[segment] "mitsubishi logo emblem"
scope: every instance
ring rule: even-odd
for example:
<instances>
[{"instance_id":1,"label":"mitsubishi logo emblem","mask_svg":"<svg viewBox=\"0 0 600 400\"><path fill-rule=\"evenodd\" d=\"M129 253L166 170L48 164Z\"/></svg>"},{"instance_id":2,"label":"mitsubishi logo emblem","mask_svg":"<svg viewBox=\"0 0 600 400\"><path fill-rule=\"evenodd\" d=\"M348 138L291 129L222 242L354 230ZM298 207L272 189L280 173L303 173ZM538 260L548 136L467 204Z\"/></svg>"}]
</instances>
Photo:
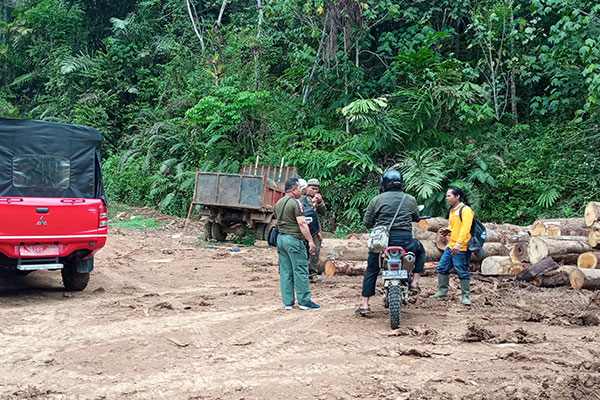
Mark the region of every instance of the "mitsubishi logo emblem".
<instances>
[{"instance_id":1,"label":"mitsubishi logo emblem","mask_svg":"<svg viewBox=\"0 0 600 400\"><path fill-rule=\"evenodd\" d=\"M36 225L38 226L43 225L47 225L47 221L44 218L44 216L41 216L40 220L38 221Z\"/></svg>"}]
</instances>

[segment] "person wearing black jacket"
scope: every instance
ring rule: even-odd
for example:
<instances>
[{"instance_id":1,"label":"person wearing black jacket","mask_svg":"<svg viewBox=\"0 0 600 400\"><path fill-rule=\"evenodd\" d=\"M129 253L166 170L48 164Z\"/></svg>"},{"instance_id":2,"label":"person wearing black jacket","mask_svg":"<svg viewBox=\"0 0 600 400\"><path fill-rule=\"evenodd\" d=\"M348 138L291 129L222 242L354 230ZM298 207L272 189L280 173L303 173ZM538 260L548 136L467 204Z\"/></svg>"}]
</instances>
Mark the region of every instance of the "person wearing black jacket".
<instances>
[{"instance_id":1,"label":"person wearing black jacket","mask_svg":"<svg viewBox=\"0 0 600 400\"><path fill-rule=\"evenodd\" d=\"M364 224L368 229L377 226L389 226L394 221L389 234L389 246L399 246L415 254L415 262L410 290L419 293L420 289L418 283L420 275L424 271L425 255L425 250L421 242L413 238L412 229L412 221L419 221L419 212L415 198L403 191L403 181L402 174L396 170L387 170L380 179L382 193L372 199L369 204L363 220ZM367 268L363 280L361 303L355 314L363 314L371 312L369 300L375 293L376 281L380 271L379 253L369 252ZM395 221L393 218L400 205Z\"/></svg>"},{"instance_id":2,"label":"person wearing black jacket","mask_svg":"<svg viewBox=\"0 0 600 400\"><path fill-rule=\"evenodd\" d=\"M309 280L313 282L317 281L317 275L319 274L318 267L318 260L321 247L321 243L323 240L320 224L316 207L317 201L315 201L314 196L308 183L307 186L303 187L303 195L301 198L301 202L304 207L304 214L309 225L309 229L315 244L315 252L309 255Z\"/></svg>"}]
</instances>

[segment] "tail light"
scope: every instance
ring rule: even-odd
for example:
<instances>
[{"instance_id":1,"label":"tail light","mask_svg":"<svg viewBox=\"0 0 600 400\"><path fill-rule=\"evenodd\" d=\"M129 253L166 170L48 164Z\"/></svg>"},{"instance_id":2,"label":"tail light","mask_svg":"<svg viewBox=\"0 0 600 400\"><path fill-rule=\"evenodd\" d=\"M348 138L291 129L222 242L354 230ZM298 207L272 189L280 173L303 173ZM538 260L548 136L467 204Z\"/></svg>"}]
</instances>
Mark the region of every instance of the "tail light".
<instances>
[{"instance_id":1,"label":"tail light","mask_svg":"<svg viewBox=\"0 0 600 400\"><path fill-rule=\"evenodd\" d=\"M399 264L390 264L390 270L399 270L400 268Z\"/></svg>"},{"instance_id":2,"label":"tail light","mask_svg":"<svg viewBox=\"0 0 600 400\"><path fill-rule=\"evenodd\" d=\"M105 205L103 204L101 204L98 209L99 211L99 222L98 227L101 228L106 227L108 222L107 219L107 209Z\"/></svg>"}]
</instances>

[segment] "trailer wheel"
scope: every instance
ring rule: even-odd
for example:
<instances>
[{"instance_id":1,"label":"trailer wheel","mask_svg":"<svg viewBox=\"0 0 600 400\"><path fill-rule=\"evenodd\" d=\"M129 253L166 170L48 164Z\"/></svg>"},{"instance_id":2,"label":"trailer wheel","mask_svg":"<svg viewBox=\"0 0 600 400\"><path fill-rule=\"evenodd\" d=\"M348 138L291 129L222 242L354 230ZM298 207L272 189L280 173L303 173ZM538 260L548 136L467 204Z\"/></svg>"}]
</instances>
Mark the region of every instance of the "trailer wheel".
<instances>
[{"instance_id":1,"label":"trailer wheel","mask_svg":"<svg viewBox=\"0 0 600 400\"><path fill-rule=\"evenodd\" d=\"M225 241L227 234L228 233L224 232L220 224L216 223L212 223L211 230L212 238L219 242Z\"/></svg>"},{"instance_id":2,"label":"trailer wheel","mask_svg":"<svg viewBox=\"0 0 600 400\"><path fill-rule=\"evenodd\" d=\"M264 240L268 239L266 237L268 233L266 230L267 230L267 224L259 223L258 223L255 228L255 232L254 233L257 240Z\"/></svg>"},{"instance_id":3,"label":"trailer wheel","mask_svg":"<svg viewBox=\"0 0 600 400\"><path fill-rule=\"evenodd\" d=\"M81 291L85 289L89 281L90 276L89 272L85 273L81 273L77 272L77 264L85 261L80 258L75 258L65 263L63 268L61 272L62 277L64 286L67 291Z\"/></svg>"},{"instance_id":4,"label":"trailer wheel","mask_svg":"<svg viewBox=\"0 0 600 400\"><path fill-rule=\"evenodd\" d=\"M206 221L204 225L204 238L205 240L209 240L213 238L212 233L212 228L213 222L210 221Z\"/></svg>"}]
</instances>

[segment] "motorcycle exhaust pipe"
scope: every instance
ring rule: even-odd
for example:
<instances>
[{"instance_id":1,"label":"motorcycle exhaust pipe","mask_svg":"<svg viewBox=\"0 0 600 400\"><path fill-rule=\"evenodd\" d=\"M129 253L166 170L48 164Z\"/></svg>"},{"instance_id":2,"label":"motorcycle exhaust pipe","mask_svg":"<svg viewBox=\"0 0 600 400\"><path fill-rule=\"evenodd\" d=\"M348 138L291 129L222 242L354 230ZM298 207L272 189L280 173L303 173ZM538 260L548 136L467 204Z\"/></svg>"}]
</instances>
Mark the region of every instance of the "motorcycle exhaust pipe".
<instances>
[{"instance_id":1,"label":"motorcycle exhaust pipe","mask_svg":"<svg viewBox=\"0 0 600 400\"><path fill-rule=\"evenodd\" d=\"M402 259L402 268L403 270L407 270L409 273L413 271L415 261L415 257L414 253L411 252L407 252L405 256Z\"/></svg>"}]
</instances>

